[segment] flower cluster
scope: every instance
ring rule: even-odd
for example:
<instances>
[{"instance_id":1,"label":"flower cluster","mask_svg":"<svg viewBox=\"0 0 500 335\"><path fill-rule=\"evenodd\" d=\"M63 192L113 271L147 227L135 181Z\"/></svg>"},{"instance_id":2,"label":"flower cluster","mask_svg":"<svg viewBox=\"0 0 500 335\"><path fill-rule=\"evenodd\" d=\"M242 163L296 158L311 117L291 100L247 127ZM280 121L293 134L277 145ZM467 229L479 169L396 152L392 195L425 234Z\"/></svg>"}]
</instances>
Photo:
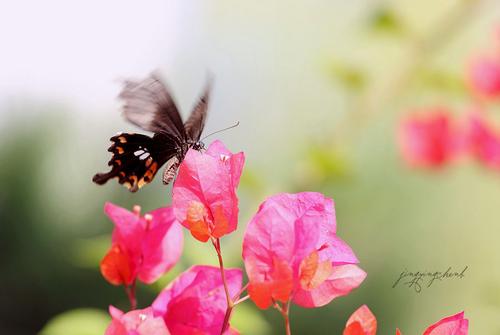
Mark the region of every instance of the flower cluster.
<instances>
[{"instance_id":1,"label":"flower cluster","mask_svg":"<svg viewBox=\"0 0 500 335\"><path fill-rule=\"evenodd\" d=\"M364 305L359 308L351 315L346 324L343 335L376 335L377 329L377 322L376 318L367 306ZM455 315L444 318L433 324L424 331L423 335L468 335L468 320L464 318L464 313L462 312ZM396 329L396 335L402 335L402 332L398 329Z\"/></svg>"},{"instance_id":2,"label":"flower cluster","mask_svg":"<svg viewBox=\"0 0 500 335\"><path fill-rule=\"evenodd\" d=\"M466 72L466 77L474 105L473 111L465 117L457 117L448 107L435 107L423 108L411 113L401 121L398 131L398 138L402 155L405 160L410 166L422 168L438 168L455 161L460 157L472 157L486 167L496 170L500 170L500 129L496 129L487 114L485 103L497 101L500 96L500 49L496 48L489 53L476 56L471 60Z\"/></svg>"},{"instance_id":3,"label":"flower cluster","mask_svg":"<svg viewBox=\"0 0 500 335\"><path fill-rule=\"evenodd\" d=\"M262 309L275 308L282 314L287 334L291 334L289 309L292 303L307 308L324 306L336 298L348 294L365 280L366 274L358 265L359 261L349 245L338 236L334 201L320 193L308 192L294 194L282 193L268 197L249 221L243 239L242 258L249 282L243 285L243 270L238 268L230 269L224 267L220 238L236 230L238 225L238 198L236 192L244 163L244 153L232 154L220 141L214 141L205 152L190 150L179 168L178 176L173 186L172 206L158 209L142 215L140 207L136 206L130 211L109 203L105 205L104 211L114 224L111 247L101 262L101 273L110 284L124 286L131 305L130 311L124 312L111 305L109 309L112 320L105 335L138 335L239 334L231 325L232 309L249 299ZM181 256L183 244L183 225L197 241L212 243L219 263L218 267L197 265L187 269L165 287L148 308L137 309L135 286L137 280L149 285L171 269ZM367 308L355 313L349 321L344 334L375 334L376 320L370 317Z\"/></svg>"},{"instance_id":4,"label":"flower cluster","mask_svg":"<svg viewBox=\"0 0 500 335\"><path fill-rule=\"evenodd\" d=\"M249 223L243 241L243 259L249 282L242 287L242 269L224 269L220 238L236 230L238 223L238 198L236 192L244 163L244 153L232 154L220 141L214 141L205 152L190 150L181 165L173 189L172 206L155 210L142 216L137 205L132 212L107 202L105 212L114 223L111 248L101 262L101 273L110 284L124 286L131 302L131 312L125 313L111 306L112 322L108 328L106 335L131 334L234 334L238 332L229 325L232 311L235 306L250 298L262 310L272 306L282 312L289 332L289 306L291 302L304 307L323 306L337 297L345 295L362 283L367 274L357 266L358 260L349 246L337 236L334 202L320 193L277 194L265 200ZM149 307L136 310L135 281L151 284L170 269L178 260L181 254L183 242L181 226L187 228L195 239L201 242L210 241L214 246L220 266L194 266L182 273L163 290Z\"/></svg>"}]
</instances>

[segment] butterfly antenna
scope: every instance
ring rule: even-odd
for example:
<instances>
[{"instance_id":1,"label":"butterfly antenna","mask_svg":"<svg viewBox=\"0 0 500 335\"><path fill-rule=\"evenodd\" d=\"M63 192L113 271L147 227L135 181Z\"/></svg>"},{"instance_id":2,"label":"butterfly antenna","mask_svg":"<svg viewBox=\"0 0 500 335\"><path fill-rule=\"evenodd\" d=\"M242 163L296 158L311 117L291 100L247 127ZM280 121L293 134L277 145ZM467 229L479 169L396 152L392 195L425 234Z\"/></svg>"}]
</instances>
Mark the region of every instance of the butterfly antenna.
<instances>
[{"instance_id":1,"label":"butterfly antenna","mask_svg":"<svg viewBox=\"0 0 500 335\"><path fill-rule=\"evenodd\" d=\"M240 122L238 120L234 125L218 130L207 135L200 140L201 141L202 141L208 137L221 132L234 128L238 126L239 126Z\"/></svg>"}]
</instances>

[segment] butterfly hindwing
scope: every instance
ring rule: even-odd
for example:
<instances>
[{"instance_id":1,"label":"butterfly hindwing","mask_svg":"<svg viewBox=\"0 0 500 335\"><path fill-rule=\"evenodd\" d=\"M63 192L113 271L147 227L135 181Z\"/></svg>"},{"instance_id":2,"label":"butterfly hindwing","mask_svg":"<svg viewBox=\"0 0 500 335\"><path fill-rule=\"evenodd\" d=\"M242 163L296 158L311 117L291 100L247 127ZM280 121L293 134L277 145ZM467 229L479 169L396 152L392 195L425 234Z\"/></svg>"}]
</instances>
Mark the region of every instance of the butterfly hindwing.
<instances>
[{"instance_id":1,"label":"butterfly hindwing","mask_svg":"<svg viewBox=\"0 0 500 335\"><path fill-rule=\"evenodd\" d=\"M119 183L127 187L131 192L135 192L144 185L152 181L160 166L164 164L167 159L175 155L176 150L174 145L168 145L169 141L162 137L157 136L151 137L145 135L137 134L122 133L111 138L112 144L108 150L114 154L108 163L112 167L110 172L104 173L97 173L92 180L98 184L105 184L109 179L118 178Z\"/></svg>"}]
</instances>

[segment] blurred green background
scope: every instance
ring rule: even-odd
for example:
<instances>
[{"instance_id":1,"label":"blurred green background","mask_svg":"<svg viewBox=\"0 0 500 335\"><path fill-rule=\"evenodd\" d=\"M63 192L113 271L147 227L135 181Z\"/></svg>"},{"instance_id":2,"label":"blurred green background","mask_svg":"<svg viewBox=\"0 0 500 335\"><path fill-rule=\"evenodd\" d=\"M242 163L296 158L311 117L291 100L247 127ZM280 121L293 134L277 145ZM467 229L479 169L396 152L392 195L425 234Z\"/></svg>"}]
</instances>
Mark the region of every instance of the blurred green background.
<instances>
[{"instance_id":1,"label":"blurred green background","mask_svg":"<svg viewBox=\"0 0 500 335\"><path fill-rule=\"evenodd\" d=\"M464 68L472 53L492 47L500 19L499 1L409 1L227 1L90 1L78 3L51 0L42 2L23 1L0 4L0 202L0 334L101 334L109 321L106 310L110 304L127 309L127 301L123 290L105 283L97 267L109 245L112 226L101 210L106 200L128 208L139 203L146 211L169 204L171 190L157 180L134 195L114 182L99 188L90 181L94 172L106 170L108 138L119 131L135 129L121 119L116 97L121 86L114 79L144 75L157 67L166 78L185 115L200 92L208 72L215 75L215 86L206 133L240 121L240 127L217 135L233 151L245 151L247 160L239 192L241 213L238 232L224 239L223 252L229 266L240 266L242 235L247 222L265 197L278 192L319 191L335 199L339 235L352 246L368 276L360 288L320 309L292 308L292 329L295 334L341 334L348 316L362 304L367 304L379 320L379 334L393 334L397 326L406 334L418 334L440 318L465 310L472 334L500 334L500 226L500 175L467 160L435 172L408 169L398 154L395 133L399 118L414 107L448 105L459 115L470 109L472 100L464 82ZM139 286L139 307L148 306L162 286L193 263L216 264L215 252L186 234L185 253L176 268L151 287ZM283 334L282 320L276 310L259 311L249 301L238 308L233 323L244 334ZM391 288L402 270L444 271L450 266L457 269L469 266L464 279L436 283L419 293L404 287ZM499 105L489 104L490 114L500 113Z\"/></svg>"}]
</instances>

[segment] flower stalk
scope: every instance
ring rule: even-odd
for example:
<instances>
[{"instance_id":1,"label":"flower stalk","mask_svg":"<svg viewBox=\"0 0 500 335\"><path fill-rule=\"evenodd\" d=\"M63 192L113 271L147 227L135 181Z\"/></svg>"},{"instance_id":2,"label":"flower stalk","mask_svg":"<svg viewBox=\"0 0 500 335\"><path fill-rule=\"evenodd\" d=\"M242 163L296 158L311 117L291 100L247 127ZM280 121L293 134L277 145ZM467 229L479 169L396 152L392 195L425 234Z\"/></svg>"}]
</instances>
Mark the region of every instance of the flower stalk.
<instances>
[{"instance_id":1,"label":"flower stalk","mask_svg":"<svg viewBox=\"0 0 500 335\"><path fill-rule=\"evenodd\" d=\"M134 280L132 284L128 286L125 286L125 290L130 303L130 310L135 310L137 307L137 300L135 291L136 287L136 281Z\"/></svg>"},{"instance_id":2,"label":"flower stalk","mask_svg":"<svg viewBox=\"0 0 500 335\"><path fill-rule=\"evenodd\" d=\"M223 261L219 238L212 238L212 243L216 251L219 263L220 272L226 297L227 305L226 312L224 318L223 324L221 330L221 335L229 328L229 322L232 312L234 305L233 301L230 295L225 274L224 266Z\"/></svg>"}]
</instances>

